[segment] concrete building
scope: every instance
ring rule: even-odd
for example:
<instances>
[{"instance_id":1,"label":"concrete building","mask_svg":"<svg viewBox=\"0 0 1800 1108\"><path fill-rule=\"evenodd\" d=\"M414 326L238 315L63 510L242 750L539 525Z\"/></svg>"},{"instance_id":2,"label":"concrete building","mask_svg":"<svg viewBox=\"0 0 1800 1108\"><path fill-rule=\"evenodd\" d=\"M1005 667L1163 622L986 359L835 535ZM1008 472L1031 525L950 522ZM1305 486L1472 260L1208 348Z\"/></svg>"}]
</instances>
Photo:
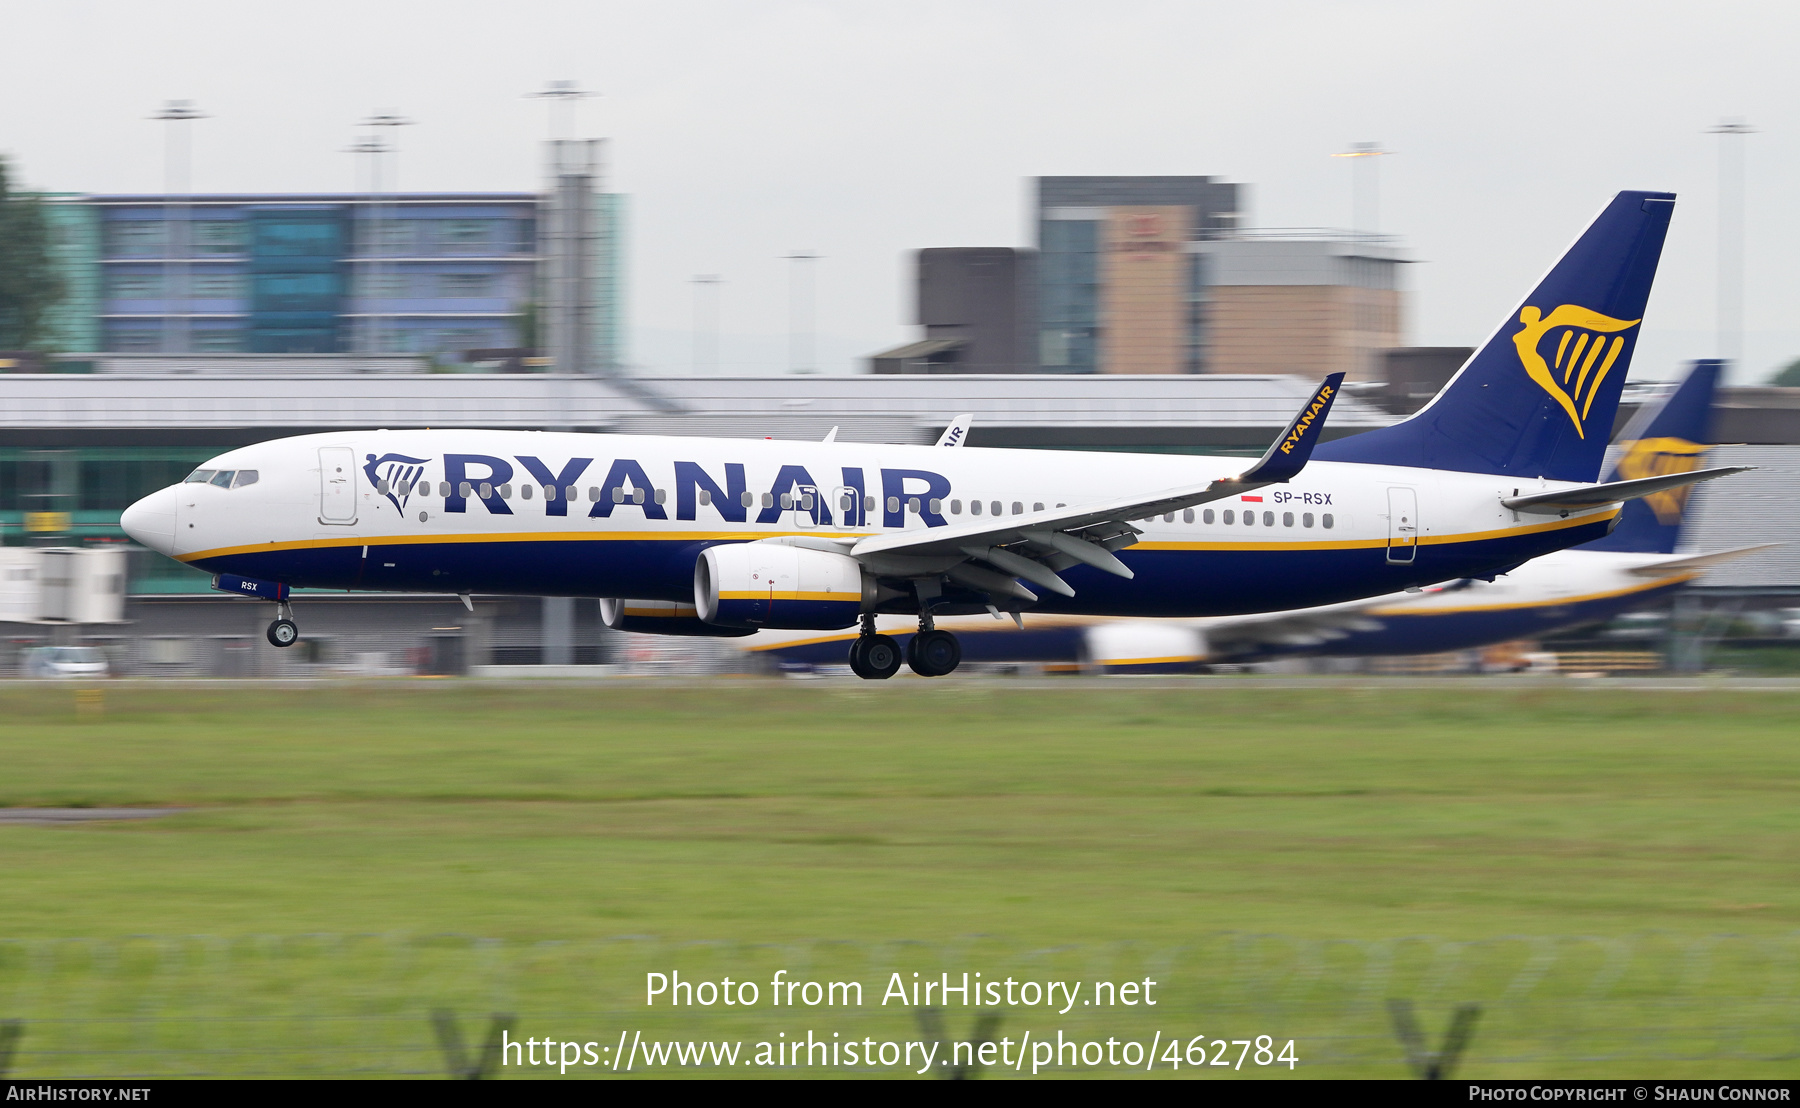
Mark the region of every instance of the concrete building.
<instances>
[{"instance_id":1,"label":"concrete building","mask_svg":"<svg viewBox=\"0 0 1800 1108\"><path fill-rule=\"evenodd\" d=\"M1206 341L1201 272L1188 244L1234 234L1240 217L1239 185L1201 176L1161 177L1042 177L1037 179L1037 220L1040 261L1040 364L1045 372L1140 374L1196 373L1204 371Z\"/></svg>"},{"instance_id":2,"label":"concrete building","mask_svg":"<svg viewBox=\"0 0 1800 1108\"><path fill-rule=\"evenodd\" d=\"M1334 231L1241 228L1244 185L1197 177L1046 177L1037 179L1038 252L972 248L920 250L915 262L920 339L872 357L876 373L1028 372L1117 375L1346 373L1351 381L1384 381L1383 353L1404 344L1405 305L1400 276L1404 256L1393 238ZM1037 328L1031 342L1017 337L1025 326Z\"/></svg>"},{"instance_id":3,"label":"concrete building","mask_svg":"<svg viewBox=\"0 0 1800 1108\"><path fill-rule=\"evenodd\" d=\"M1035 252L1003 248L937 248L918 251L915 260L915 323L924 327L924 339L872 356L871 371L878 374L917 373L1037 373L1037 284Z\"/></svg>"},{"instance_id":4,"label":"concrete building","mask_svg":"<svg viewBox=\"0 0 1800 1108\"><path fill-rule=\"evenodd\" d=\"M1299 373L1315 377L1341 370L1351 382L1387 381L1386 352L1404 345L1404 301L1399 279L1404 258L1393 238L1336 231L1254 230L1226 238L1190 243L1197 257L1205 347L1200 363L1206 373Z\"/></svg>"}]
</instances>

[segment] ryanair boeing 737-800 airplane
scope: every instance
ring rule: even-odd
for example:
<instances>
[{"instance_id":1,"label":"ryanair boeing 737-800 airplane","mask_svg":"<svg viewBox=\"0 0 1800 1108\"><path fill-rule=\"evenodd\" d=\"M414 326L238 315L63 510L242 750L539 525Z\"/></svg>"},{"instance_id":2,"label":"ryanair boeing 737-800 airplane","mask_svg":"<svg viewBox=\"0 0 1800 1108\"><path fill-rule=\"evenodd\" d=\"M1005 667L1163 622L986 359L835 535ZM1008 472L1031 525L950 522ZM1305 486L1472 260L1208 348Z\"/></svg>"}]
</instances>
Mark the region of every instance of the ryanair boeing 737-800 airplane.
<instances>
[{"instance_id":1,"label":"ryanair boeing 737-800 airplane","mask_svg":"<svg viewBox=\"0 0 1800 1108\"><path fill-rule=\"evenodd\" d=\"M1602 540L1542 556L1489 581L1463 579L1440 586L1320 607L1193 619L1123 619L1083 616L1036 617L1028 629L971 617L946 620L946 628L959 635L967 660L1087 665L1111 673L1161 673L1306 656L1418 655L1482 647L1602 620L1656 602L1719 563L1767 548L1761 545L1695 554L1676 554L1689 488L1684 486L1626 502L1617 527ZM1612 481L1696 470L1704 457L1719 363L1707 360L1696 364L1668 397L1641 410L1621 436ZM764 631L738 642L742 649L794 666L841 665L850 633ZM877 628L902 640L911 633L904 617L881 617Z\"/></svg>"},{"instance_id":2,"label":"ryanair boeing 737-800 airplane","mask_svg":"<svg viewBox=\"0 0 1800 1108\"><path fill-rule=\"evenodd\" d=\"M138 542L216 574L215 587L275 601L272 643L295 642L288 590L301 588L608 597L609 622L629 630L732 636L767 628L831 630L862 625L848 658L861 677L888 678L903 662L899 644L874 628L877 613L917 615L920 626L903 655L920 675L950 673L962 656L956 636L933 625L937 615L1035 611L1124 616L1211 616L1332 604L1458 578L1490 577L1534 557L1604 536L1625 501L1731 471L1714 469L1595 485L1673 207L1671 193L1624 192L1615 197L1433 403L1408 420L1364 435L1316 444L1342 375L1329 377L1260 460L1245 469L1242 459L476 430L380 430L301 436L230 451L125 511L121 524Z\"/></svg>"}]
</instances>

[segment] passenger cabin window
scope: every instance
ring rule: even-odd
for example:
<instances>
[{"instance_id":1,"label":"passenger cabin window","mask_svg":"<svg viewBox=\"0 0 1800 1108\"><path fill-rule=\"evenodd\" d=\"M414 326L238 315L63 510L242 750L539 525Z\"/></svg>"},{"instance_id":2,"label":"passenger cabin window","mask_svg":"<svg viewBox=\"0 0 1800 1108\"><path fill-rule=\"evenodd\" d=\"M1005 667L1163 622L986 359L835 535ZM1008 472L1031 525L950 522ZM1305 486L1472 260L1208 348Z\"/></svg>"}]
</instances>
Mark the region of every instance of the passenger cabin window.
<instances>
[{"instance_id":1,"label":"passenger cabin window","mask_svg":"<svg viewBox=\"0 0 1800 1108\"><path fill-rule=\"evenodd\" d=\"M520 499L527 500L531 500L534 496L534 486L527 484L522 484L519 489Z\"/></svg>"},{"instance_id":2,"label":"passenger cabin window","mask_svg":"<svg viewBox=\"0 0 1800 1108\"><path fill-rule=\"evenodd\" d=\"M1041 502L1034 502L1032 511L1039 512L1045 510L1045 505Z\"/></svg>"},{"instance_id":3,"label":"passenger cabin window","mask_svg":"<svg viewBox=\"0 0 1800 1108\"><path fill-rule=\"evenodd\" d=\"M1256 521L1256 513L1253 511L1244 511L1242 515L1244 526L1253 526Z\"/></svg>"},{"instance_id":4,"label":"passenger cabin window","mask_svg":"<svg viewBox=\"0 0 1800 1108\"><path fill-rule=\"evenodd\" d=\"M702 506L710 506L711 502L711 490L701 489L697 491L697 497L698 503Z\"/></svg>"},{"instance_id":5,"label":"passenger cabin window","mask_svg":"<svg viewBox=\"0 0 1800 1108\"><path fill-rule=\"evenodd\" d=\"M1230 525L1235 522L1235 513L1228 509L1223 511L1222 520L1223 524ZM1209 511L1207 522L1211 522Z\"/></svg>"},{"instance_id":6,"label":"passenger cabin window","mask_svg":"<svg viewBox=\"0 0 1800 1108\"><path fill-rule=\"evenodd\" d=\"M970 510L972 515L979 516L983 514L983 503L979 501L970 501Z\"/></svg>"},{"instance_id":7,"label":"passenger cabin window","mask_svg":"<svg viewBox=\"0 0 1800 1108\"><path fill-rule=\"evenodd\" d=\"M995 501L990 503L990 510L992 515L997 516L1002 515L1003 507L1001 502Z\"/></svg>"},{"instance_id":8,"label":"passenger cabin window","mask_svg":"<svg viewBox=\"0 0 1800 1108\"><path fill-rule=\"evenodd\" d=\"M1195 520L1195 514L1194 510L1190 508L1183 511L1182 515L1184 524L1192 524Z\"/></svg>"},{"instance_id":9,"label":"passenger cabin window","mask_svg":"<svg viewBox=\"0 0 1800 1108\"><path fill-rule=\"evenodd\" d=\"M1326 513L1321 516L1321 523L1323 528L1328 529L1332 529L1334 525L1334 517L1331 513Z\"/></svg>"},{"instance_id":10,"label":"passenger cabin window","mask_svg":"<svg viewBox=\"0 0 1800 1108\"><path fill-rule=\"evenodd\" d=\"M1293 513L1290 512L1283 515L1283 527L1294 527L1295 518Z\"/></svg>"},{"instance_id":11,"label":"passenger cabin window","mask_svg":"<svg viewBox=\"0 0 1800 1108\"><path fill-rule=\"evenodd\" d=\"M962 512L962 503L959 498L950 500L950 510L952 515L960 515Z\"/></svg>"},{"instance_id":12,"label":"passenger cabin window","mask_svg":"<svg viewBox=\"0 0 1800 1108\"><path fill-rule=\"evenodd\" d=\"M900 511L900 502L898 497L889 497L887 500L887 511L892 513Z\"/></svg>"},{"instance_id":13,"label":"passenger cabin window","mask_svg":"<svg viewBox=\"0 0 1800 1108\"><path fill-rule=\"evenodd\" d=\"M1023 504L1020 502L1013 502L1012 509L1013 514L1018 515L1024 512Z\"/></svg>"},{"instance_id":14,"label":"passenger cabin window","mask_svg":"<svg viewBox=\"0 0 1800 1108\"><path fill-rule=\"evenodd\" d=\"M942 511L943 503L941 499L933 498L928 503L928 509L933 514L940 514Z\"/></svg>"},{"instance_id":15,"label":"passenger cabin window","mask_svg":"<svg viewBox=\"0 0 1800 1108\"><path fill-rule=\"evenodd\" d=\"M1302 517L1302 526L1305 528L1313 528L1315 521L1313 513L1303 513Z\"/></svg>"},{"instance_id":16,"label":"passenger cabin window","mask_svg":"<svg viewBox=\"0 0 1800 1108\"><path fill-rule=\"evenodd\" d=\"M753 493L746 491L740 495L740 502L743 507L749 508L754 506L755 497Z\"/></svg>"}]
</instances>

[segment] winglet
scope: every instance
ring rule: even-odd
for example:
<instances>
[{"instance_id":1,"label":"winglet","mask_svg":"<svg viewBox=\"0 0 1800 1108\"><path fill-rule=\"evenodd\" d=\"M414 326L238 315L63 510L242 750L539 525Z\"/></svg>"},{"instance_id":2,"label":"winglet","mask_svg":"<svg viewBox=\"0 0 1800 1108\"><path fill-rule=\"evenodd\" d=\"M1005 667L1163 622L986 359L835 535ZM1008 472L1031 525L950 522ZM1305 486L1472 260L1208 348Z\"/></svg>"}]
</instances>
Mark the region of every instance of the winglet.
<instances>
[{"instance_id":1,"label":"winglet","mask_svg":"<svg viewBox=\"0 0 1800 1108\"><path fill-rule=\"evenodd\" d=\"M1322 432L1323 424L1338 393L1345 373L1339 372L1328 375L1286 428L1257 463L1238 476L1237 481L1263 483L1285 482L1298 475L1308 460Z\"/></svg>"},{"instance_id":2,"label":"winglet","mask_svg":"<svg viewBox=\"0 0 1800 1108\"><path fill-rule=\"evenodd\" d=\"M965 445L973 418L973 413L964 413L956 416L934 445L938 447L960 447Z\"/></svg>"},{"instance_id":3,"label":"winglet","mask_svg":"<svg viewBox=\"0 0 1800 1108\"><path fill-rule=\"evenodd\" d=\"M822 441L826 443L832 443L836 441L837 435L839 430L839 426L835 425L826 433Z\"/></svg>"}]
</instances>

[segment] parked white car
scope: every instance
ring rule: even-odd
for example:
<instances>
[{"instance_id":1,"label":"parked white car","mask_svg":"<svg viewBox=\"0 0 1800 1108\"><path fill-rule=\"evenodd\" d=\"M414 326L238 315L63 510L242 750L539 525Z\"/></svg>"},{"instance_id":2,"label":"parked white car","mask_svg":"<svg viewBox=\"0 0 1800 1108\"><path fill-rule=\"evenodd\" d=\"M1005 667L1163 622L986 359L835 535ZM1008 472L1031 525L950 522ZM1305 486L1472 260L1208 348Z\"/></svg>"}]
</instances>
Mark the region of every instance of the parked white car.
<instances>
[{"instance_id":1,"label":"parked white car","mask_svg":"<svg viewBox=\"0 0 1800 1108\"><path fill-rule=\"evenodd\" d=\"M96 646L54 646L35 648L27 651L24 660L25 675L42 678L98 678L108 676L109 668L104 653Z\"/></svg>"}]
</instances>

